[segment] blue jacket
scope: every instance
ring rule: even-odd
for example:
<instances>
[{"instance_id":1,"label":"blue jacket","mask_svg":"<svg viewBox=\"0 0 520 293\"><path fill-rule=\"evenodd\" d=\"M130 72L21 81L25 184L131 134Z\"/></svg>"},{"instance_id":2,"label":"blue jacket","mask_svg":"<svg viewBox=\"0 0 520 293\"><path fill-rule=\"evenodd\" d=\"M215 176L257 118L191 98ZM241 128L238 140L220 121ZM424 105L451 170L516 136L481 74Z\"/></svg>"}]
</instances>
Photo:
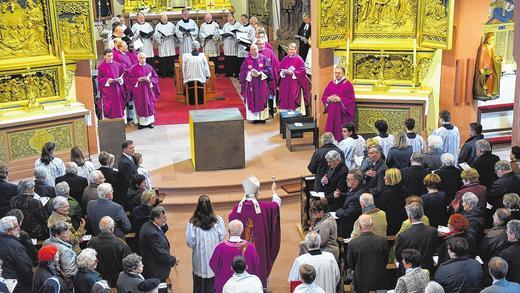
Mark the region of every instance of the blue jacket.
<instances>
[{"instance_id":1,"label":"blue jacket","mask_svg":"<svg viewBox=\"0 0 520 293\"><path fill-rule=\"evenodd\" d=\"M488 287L481 291L481 293L515 293L520 292L520 284L508 281L505 279L500 279L495 282L492 286Z\"/></svg>"}]
</instances>

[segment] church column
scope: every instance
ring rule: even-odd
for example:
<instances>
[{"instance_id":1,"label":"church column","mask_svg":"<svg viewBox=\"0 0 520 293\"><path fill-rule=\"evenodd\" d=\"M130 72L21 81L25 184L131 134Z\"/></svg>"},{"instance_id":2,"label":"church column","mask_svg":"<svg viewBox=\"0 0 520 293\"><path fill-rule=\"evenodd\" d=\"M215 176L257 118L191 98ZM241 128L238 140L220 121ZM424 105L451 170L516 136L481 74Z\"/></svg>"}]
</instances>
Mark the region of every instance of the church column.
<instances>
[{"instance_id":1,"label":"church column","mask_svg":"<svg viewBox=\"0 0 520 293\"><path fill-rule=\"evenodd\" d=\"M315 0L311 0L311 21L312 33L311 37L312 59L312 111L313 116L316 110L317 114L316 118L320 129L320 133L322 133L326 122L326 117L323 113L323 105L321 101L321 96L328 83L333 79L334 63L333 49L318 49L318 39L319 37L317 33L319 15L318 14L318 9L319 1ZM314 95L318 96L316 102L314 100Z\"/></svg>"},{"instance_id":2,"label":"church column","mask_svg":"<svg viewBox=\"0 0 520 293\"><path fill-rule=\"evenodd\" d=\"M520 88L520 75L518 72L518 67L520 63L520 46L519 42L520 38L520 7L516 6L514 10L514 17L515 31L514 36L515 44L513 50L513 56L515 61L517 65L517 69L515 90L515 94L513 114L512 133L512 146L519 145L520 143Z\"/></svg>"},{"instance_id":3,"label":"church column","mask_svg":"<svg viewBox=\"0 0 520 293\"><path fill-rule=\"evenodd\" d=\"M99 153L98 146L97 131L95 114L94 97L91 72L90 61L81 61L77 63L75 81L76 85L76 89L77 101L85 105L85 107L90 111L91 115L86 117L91 120L87 122L87 136L88 150L83 150L84 154L88 152L91 155Z\"/></svg>"}]
</instances>

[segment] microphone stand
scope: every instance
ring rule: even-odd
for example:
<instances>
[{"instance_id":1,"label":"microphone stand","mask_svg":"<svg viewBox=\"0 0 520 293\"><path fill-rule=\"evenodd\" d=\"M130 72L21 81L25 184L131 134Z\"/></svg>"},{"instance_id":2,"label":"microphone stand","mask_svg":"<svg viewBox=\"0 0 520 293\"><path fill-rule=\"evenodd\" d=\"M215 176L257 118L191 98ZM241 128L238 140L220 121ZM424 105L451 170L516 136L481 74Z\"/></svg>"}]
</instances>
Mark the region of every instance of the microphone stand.
<instances>
[{"instance_id":1,"label":"microphone stand","mask_svg":"<svg viewBox=\"0 0 520 293\"><path fill-rule=\"evenodd\" d=\"M318 132L317 115L317 96L315 93L314 98L314 128L313 141L315 149L315 151L318 147L318 143L317 142L319 131Z\"/></svg>"}]
</instances>

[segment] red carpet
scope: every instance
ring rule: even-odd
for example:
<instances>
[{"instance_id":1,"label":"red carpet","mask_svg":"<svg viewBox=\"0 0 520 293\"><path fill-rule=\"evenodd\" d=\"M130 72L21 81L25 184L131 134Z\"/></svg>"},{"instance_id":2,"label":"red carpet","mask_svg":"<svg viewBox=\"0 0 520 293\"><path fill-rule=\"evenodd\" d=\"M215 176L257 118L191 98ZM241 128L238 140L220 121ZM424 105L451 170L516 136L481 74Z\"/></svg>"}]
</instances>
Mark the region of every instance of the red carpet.
<instances>
[{"instance_id":1,"label":"red carpet","mask_svg":"<svg viewBox=\"0 0 520 293\"><path fill-rule=\"evenodd\" d=\"M177 99L176 89L172 78L162 78L159 82L161 91L161 95L157 104L157 112L155 116L155 125L181 124L185 124L189 122L189 115L188 111L197 109L195 106L188 106L183 102L178 102ZM214 100L206 101L206 105L199 105L198 109L210 109L231 108L238 108L245 118L245 108L240 96L235 89L229 77L226 77L222 75L217 75L215 83L216 91L212 96L226 98L223 100Z\"/></svg>"}]
</instances>

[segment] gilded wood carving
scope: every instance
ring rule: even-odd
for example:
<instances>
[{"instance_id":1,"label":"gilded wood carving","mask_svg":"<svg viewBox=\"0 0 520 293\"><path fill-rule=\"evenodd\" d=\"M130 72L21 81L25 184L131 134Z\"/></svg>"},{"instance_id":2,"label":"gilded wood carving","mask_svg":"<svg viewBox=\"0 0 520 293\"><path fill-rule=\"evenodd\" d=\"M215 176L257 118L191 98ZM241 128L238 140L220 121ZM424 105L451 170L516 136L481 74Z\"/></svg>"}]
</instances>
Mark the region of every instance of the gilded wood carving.
<instances>
[{"instance_id":1,"label":"gilded wood carving","mask_svg":"<svg viewBox=\"0 0 520 293\"><path fill-rule=\"evenodd\" d=\"M47 69L43 70L0 75L0 108L16 105L26 105L30 107L37 106L42 98L59 98L58 79L57 69Z\"/></svg>"},{"instance_id":2,"label":"gilded wood carving","mask_svg":"<svg viewBox=\"0 0 520 293\"><path fill-rule=\"evenodd\" d=\"M382 105L375 105L371 106L361 105L356 108L356 114L358 129L358 133L372 133L377 132L374 126L375 121L382 119L388 122L389 128L389 133L393 133L402 130L404 121L408 118L413 118L422 125L421 106L410 105L399 108L386 107Z\"/></svg>"},{"instance_id":3,"label":"gilded wood carving","mask_svg":"<svg viewBox=\"0 0 520 293\"><path fill-rule=\"evenodd\" d=\"M52 141L56 143L58 151L71 149L75 145L73 140L77 139L73 135L72 128L72 124L66 124L43 128L17 132L12 133L8 133L8 137L10 153L10 160L17 159L26 157L35 156L40 154L42 145L49 141Z\"/></svg>"},{"instance_id":4,"label":"gilded wood carving","mask_svg":"<svg viewBox=\"0 0 520 293\"><path fill-rule=\"evenodd\" d=\"M349 16L350 0L320 0L319 11L319 15L320 17L318 30L319 38L319 48L329 48L341 46L346 46L346 42L349 31Z\"/></svg>"},{"instance_id":5,"label":"gilded wood carving","mask_svg":"<svg viewBox=\"0 0 520 293\"><path fill-rule=\"evenodd\" d=\"M73 59L91 59L96 57L96 49L94 40L92 14L92 5L90 1L81 0L79 1L57 0L56 3L56 7L58 19L58 30L61 42L61 45L67 57Z\"/></svg>"},{"instance_id":6,"label":"gilded wood carving","mask_svg":"<svg viewBox=\"0 0 520 293\"><path fill-rule=\"evenodd\" d=\"M451 35L450 22L452 22L453 16L453 10L454 0L424 0L421 2L422 6L420 12L422 18L420 24L420 45L424 47L450 49L451 47Z\"/></svg>"}]
</instances>

